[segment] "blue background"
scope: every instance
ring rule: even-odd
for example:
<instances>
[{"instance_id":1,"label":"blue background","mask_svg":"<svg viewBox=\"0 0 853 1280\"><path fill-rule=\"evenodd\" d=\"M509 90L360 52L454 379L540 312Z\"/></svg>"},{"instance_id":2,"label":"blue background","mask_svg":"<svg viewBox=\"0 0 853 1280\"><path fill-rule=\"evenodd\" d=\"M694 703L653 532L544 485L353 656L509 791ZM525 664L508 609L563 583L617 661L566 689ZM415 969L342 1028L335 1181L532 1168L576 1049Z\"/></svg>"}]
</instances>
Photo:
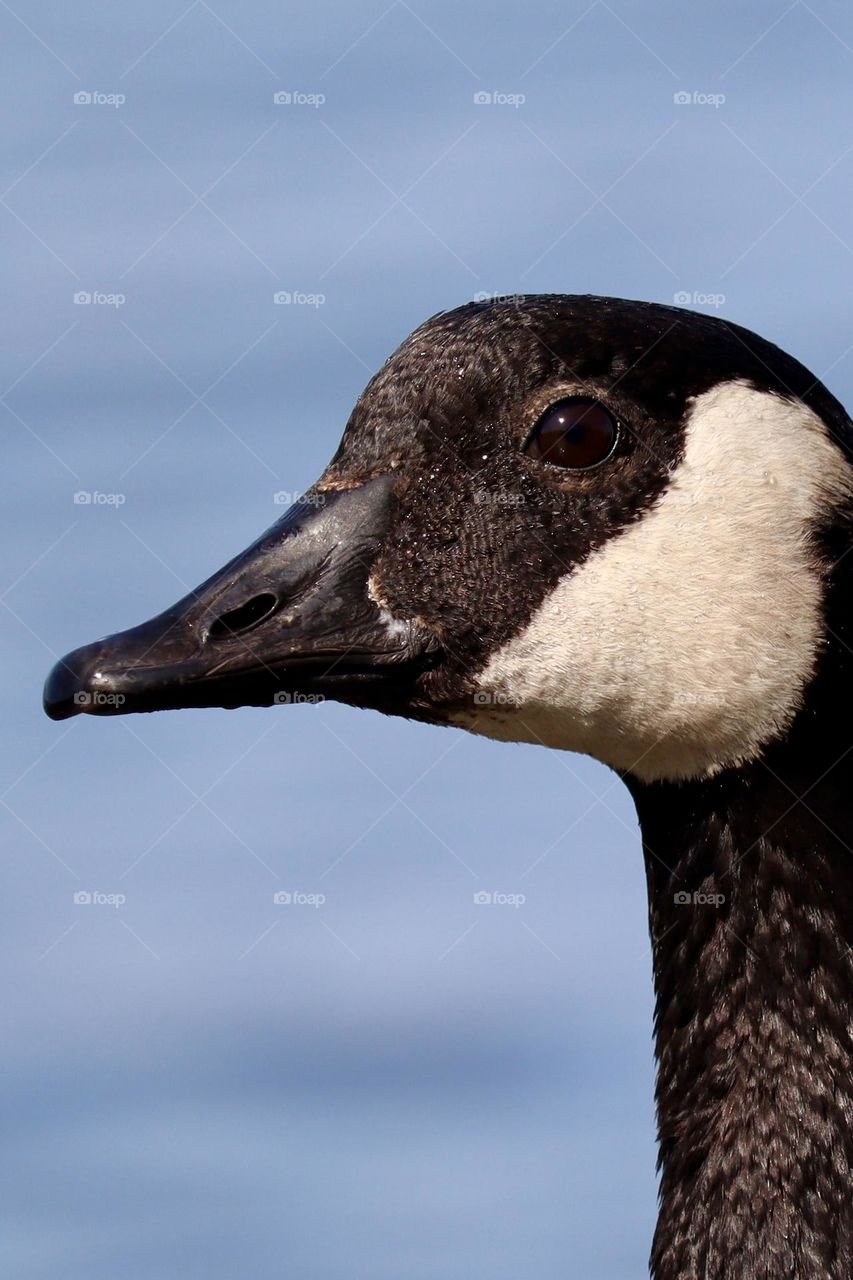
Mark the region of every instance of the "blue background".
<instances>
[{"instance_id":1,"label":"blue background","mask_svg":"<svg viewBox=\"0 0 853 1280\"><path fill-rule=\"evenodd\" d=\"M365 379L419 321L480 293L589 291L695 305L752 327L800 356L842 400L851 398L853 12L843 3L449 3L441 2L80 4L0 3L5 337L0 350L4 451L3 664L7 689L3 759L3 1272L25 1280L250 1276L307 1280L631 1278L644 1274L655 1213L650 972L642 864L633 809L616 776L587 759L483 741L329 705L50 723L39 710L40 685L56 654L159 612L282 514L274 495L303 491L325 465ZM325 894L323 906L275 906L274 892ZM526 895L521 907L475 905L477 891ZM74 903L75 892L125 895L122 906ZM123 304L74 302L77 293L124 296ZM275 305L277 290L325 298Z\"/></svg>"}]
</instances>

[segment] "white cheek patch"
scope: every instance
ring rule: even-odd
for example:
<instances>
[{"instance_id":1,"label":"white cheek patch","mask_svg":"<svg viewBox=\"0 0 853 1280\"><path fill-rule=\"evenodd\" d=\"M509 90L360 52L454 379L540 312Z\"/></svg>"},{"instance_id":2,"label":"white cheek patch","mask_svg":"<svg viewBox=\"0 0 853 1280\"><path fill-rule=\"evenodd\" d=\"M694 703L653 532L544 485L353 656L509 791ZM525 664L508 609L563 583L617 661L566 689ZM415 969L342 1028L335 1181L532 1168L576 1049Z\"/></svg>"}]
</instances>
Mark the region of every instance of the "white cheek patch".
<instances>
[{"instance_id":1,"label":"white cheek patch","mask_svg":"<svg viewBox=\"0 0 853 1280\"><path fill-rule=\"evenodd\" d=\"M813 672L822 632L823 585L810 535L816 521L852 494L853 474L818 416L804 406L733 380L696 397L687 422L684 457L665 492L645 514L594 553L576 572L562 580L522 632L495 653L480 676L471 711L455 719L469 730L499 739L532 742L587 753L645 780L700 778L755 757L766 743L786 732L801 704L803 691Z\"/></svg>"}]
</instances>

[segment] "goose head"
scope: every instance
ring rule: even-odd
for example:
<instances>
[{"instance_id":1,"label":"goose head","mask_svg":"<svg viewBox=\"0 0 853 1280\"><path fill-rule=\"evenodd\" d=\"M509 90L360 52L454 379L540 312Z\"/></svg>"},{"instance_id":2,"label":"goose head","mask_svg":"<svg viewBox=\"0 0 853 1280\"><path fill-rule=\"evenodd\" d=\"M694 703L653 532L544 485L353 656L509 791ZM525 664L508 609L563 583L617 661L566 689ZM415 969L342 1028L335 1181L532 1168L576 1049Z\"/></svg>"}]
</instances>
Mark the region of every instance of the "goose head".
<instances>
[{"instance_id":1,"label":"goose head","mask_svg":"<svg viewBox=\"0 0 853 1280\"><path fill-rule=\"evenodd\" d=\"M661 1209L651 1259L655 1280L725 1280L769 1274L825 1280L853 1275L853 1131L853 877L847 696L850 691L853 475L850 422L839 403L802 365L759 337L727 322L662 306L592 297L535 296L465 306L432 318L409 337L366 387L353 412L336 455L300 504L196 591L146 624L76 650L56 666L45 688L49 715L107 714L181 707L259 705L324 697L489 736L590 753L622 774L635 800L644 842L655 982Z\"/></svg>"},{"instance_id":2,"label":"goose head","mask_svg":"<svg viewBox=\"0 0 853 1280\"><path fill-rule=\"evenodd\" d=\"M658 305L605 298L546 295L470 304L436 316L415 330L372 379L353 410L336 455L304 498L248 549L171 608L144 624L76 650L55 666L44 692L48 715L111 714L184 707L258 705L328 698L497 738L584 752L643 782L703 778L750 760L788 733L820 695L819 672L842 661L829 620L853 489L849 422L841 406L802 365L756 335L719 319Z\"/></svg>"}]
</instances>

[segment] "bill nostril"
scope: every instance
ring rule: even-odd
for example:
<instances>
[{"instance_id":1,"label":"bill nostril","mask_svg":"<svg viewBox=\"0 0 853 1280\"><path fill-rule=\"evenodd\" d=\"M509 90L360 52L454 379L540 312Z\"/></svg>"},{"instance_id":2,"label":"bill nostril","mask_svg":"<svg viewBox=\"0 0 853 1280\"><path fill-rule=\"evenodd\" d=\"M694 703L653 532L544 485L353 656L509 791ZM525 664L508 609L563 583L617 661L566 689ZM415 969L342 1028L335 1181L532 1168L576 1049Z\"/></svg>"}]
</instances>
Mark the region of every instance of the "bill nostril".
<instances>
[{"instance_id":1,"label":"bill nostril","mask_svg":"<svg viewBox=\"0 0 853 1280\"><path fill-rule=\"evenodd\" d=\"M215 639L238 634L249 630L263 621L273 613L279 603L277 597L271 593L261 593L235 608L223 614L212 622L208 629L208 637Z\"/></svg>"}]
</instances>

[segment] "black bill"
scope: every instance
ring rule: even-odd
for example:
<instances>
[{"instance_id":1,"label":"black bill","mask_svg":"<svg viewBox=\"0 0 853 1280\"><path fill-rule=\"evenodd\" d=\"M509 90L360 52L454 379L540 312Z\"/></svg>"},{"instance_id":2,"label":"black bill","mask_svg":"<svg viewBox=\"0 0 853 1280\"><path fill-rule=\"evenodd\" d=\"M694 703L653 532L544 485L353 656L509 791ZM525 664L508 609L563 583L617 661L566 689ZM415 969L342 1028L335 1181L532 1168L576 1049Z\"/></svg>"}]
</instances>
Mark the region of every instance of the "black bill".
<instances>
[{"instance_id":1,"label":"black bill","mask_svg":"<svg viewBox=\"0 0 853 1280\"><path fill-rule=\"evenodd\" d=\"M328 698L391 712L404 712L418 677L437 662L437 645L422 628L390 619L370 597L368 579L391 516L393 478L383 475L358 488L326 493L312 490L256 542L174 606L145 623L73 651L55 665L46 682L43 704L49 717L59 720L81 712L101 715L193 707L231 707Z\"/></svg>"}]
</instances>

